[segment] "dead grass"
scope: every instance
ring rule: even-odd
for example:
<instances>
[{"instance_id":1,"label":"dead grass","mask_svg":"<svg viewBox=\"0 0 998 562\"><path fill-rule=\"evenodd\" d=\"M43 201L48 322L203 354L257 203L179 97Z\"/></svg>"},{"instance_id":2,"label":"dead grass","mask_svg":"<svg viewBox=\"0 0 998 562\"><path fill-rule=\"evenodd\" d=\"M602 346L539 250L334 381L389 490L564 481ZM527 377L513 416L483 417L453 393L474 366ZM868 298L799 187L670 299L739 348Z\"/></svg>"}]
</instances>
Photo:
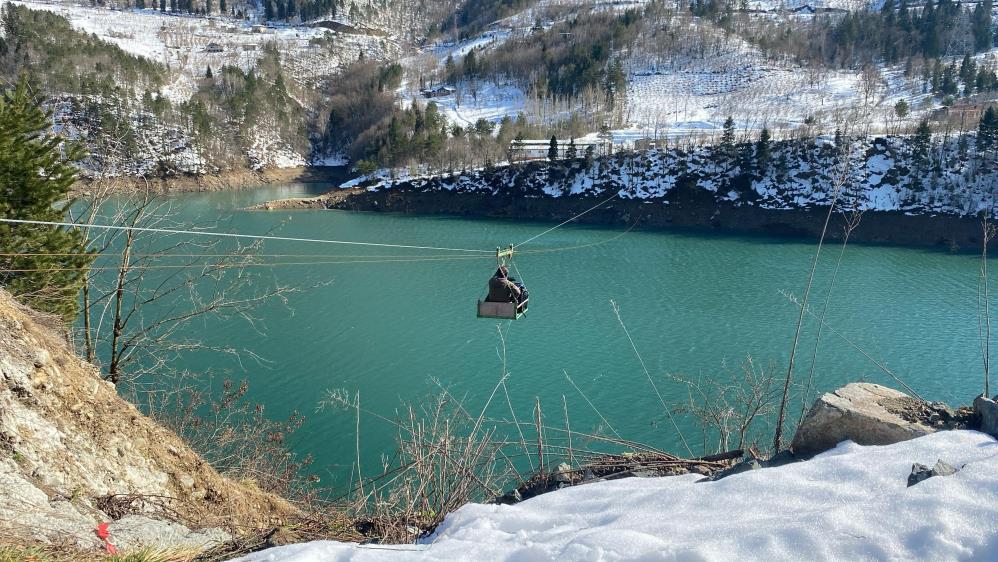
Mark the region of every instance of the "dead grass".
<instances>
[{"instance_id":1,"label":"dead grass","mask_svg":"<svg viewBox=\"0 0 998 562\"><path fill-rule=\"evenodd\" d=\"M188 548L146 548L114 555L109 555L99 550L82 550L62 546L29 544L25 545L0 545L0 562L190 562L196 559L199 551Z\"/></svg>"}]
</instances>

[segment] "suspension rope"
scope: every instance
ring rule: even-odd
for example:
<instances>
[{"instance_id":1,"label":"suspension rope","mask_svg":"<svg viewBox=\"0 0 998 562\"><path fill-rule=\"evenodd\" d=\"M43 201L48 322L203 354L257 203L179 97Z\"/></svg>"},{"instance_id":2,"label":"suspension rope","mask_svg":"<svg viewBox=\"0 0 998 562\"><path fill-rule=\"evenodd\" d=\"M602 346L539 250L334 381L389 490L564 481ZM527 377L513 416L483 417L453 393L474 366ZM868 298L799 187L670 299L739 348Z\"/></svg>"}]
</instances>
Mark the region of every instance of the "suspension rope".
<instances>
[{"instance_id":1,"label":"suspension rope","mask_svg":"<svg viewBox=\"0 0 998 562\"><path fill-rule=\"evenodd\" d=\"M486 250L424 246L348 241L290 237L240 234L205 231L197 231L173 229L93 224L64 222L12 219L0 218L1 223L55 226L78 228L93 228L97 229L148 232L155 232L167 234L182 234L260 240L270 240L348 245L441 251L456 252L465 252L489 254L493 251Z\"/></svg>"},{"instance_id":2,"label":"suspension rope","mask_svg":"<svg viewBox=\"0 0 998 562\"><path fill-rule=\"evenodd\" d=\"M551 232L564 225L569 223L590 212L598 208L621 195L619 191L613 195L594 206L578 214L573 216L559 224L544 231L518 244L514 244L514 248L527 244Z\"/></svg>"},{"instance_id":3,"label":"suspension rope","mask_svg":"<svg viewBox=\"0 0 998 562\"><path fill-rule=\"evenodd\" d=\"M131 269L139 270L178 269L195 268L201 266L216 269L240 269L250 267L267 267L317 265L354 264L363 263L402 263L436 261L474 260L487 259L491 256L448 256L444 257L415 258L402 257L383 259L340 260L326 261L245 263L163 264L148 265L134 264L127 266ZM25 268L21 269L8 269L0 267L0 272L11 273L42 272L87 271L118 271L121 266L85 266L80 267Z\"/></svg>"}]
</instances>

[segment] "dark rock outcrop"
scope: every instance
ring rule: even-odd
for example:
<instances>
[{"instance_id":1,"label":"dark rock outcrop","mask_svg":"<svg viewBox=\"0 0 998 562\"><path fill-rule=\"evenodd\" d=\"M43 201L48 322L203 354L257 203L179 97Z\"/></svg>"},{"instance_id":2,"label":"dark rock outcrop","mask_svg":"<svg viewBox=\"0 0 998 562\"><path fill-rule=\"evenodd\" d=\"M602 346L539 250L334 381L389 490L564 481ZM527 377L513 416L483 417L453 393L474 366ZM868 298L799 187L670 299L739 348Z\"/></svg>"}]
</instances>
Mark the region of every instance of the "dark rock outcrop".
<instances>
[{"instance_id":1,"label":"dark rock outcrop","mask_svg":"<svg viewBox=\"0 0 998 562\"><path fill-rule=\"evenodd\" d=\"M958 469L940 459L931 469L928 466L918 463L913 464L912 469L907 481L907 486L911 487L929 478L937 476L947 476L957 473Z\"/></svg>"}]
</instances>

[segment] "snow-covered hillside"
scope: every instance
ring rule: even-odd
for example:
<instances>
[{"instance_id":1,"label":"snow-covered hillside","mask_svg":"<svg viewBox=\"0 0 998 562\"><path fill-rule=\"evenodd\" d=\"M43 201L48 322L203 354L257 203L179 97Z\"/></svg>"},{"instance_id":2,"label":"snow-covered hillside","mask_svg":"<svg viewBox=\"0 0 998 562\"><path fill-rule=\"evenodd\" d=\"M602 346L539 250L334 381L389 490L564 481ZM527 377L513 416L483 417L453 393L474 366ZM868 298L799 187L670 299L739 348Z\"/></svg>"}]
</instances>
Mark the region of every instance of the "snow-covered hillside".
<instances>
[{"instance_id":1,"label":"snow-covered hillside","mask_svg":"<svg viewBox=\"0 0 998 562\"><path fill-rule=\"evenodd\" d=\"M318 80L336 74L344 64L354 61L361 55L374 60L389 60L400 56L401 48L395 40L383 36L335 32L321 27L295 26L264 26L233 18L205 17L165 13L150 9L115 10L80 5L32 0L0 0L0 4L9 1L32 9L52 11L66 18L74 28L117 45L127 52L161 63L170 70L170 83L162 90L174 104L186 101L195 90L197 80L203 77L209 66L216 70L228 64L248 71L256 65L262 46L269 43L276 45L292 78L298 82L314 84Z\"/></svg>"},{"instance_id":2,"label":"snow-covered hillside","mask_svg":"<svg viewBox=\"0 0 998 562\"><path fill-rule=\"evenodd\" d=\"M888 133L903 125L909 126L939 107L940 102L924 91L921 76L905 76L903 65L883 65L839 71L803 66L786 57L768 56L736 35L724 31L708 21L679 11L646 22L634 45L619 51L628 77L624 106L614 130L615 141L627 145L633 138L696 135L709 138L730 115L742 131L795 130L806 127L815 132L830 132L836 128L861 129L865 134ZM475 48L481 54L500 48L511 39L521 40L552 26L544 17L553 15L557 21L573 18L579 9L640 8L642 3L622 2L588 4L570 1L542 2L513 17L496 22L490 29L459 43L447 42L425 46L421 53L402 59L410 78L400 91L405 104L421 100L416 76L426 79L444 68L448 56L458 62ZM465 126L481 118L494 122L523 113L531 122L554 123L567 120L579 109L560 100L538 99L506 76L490 80L467 79L451 85L456 92L433 99L451 122ZM811 6L858 9L866 6L866 0L832 0ZM893 107L903 99L909 109L902 124ZM755 8L781 10L795 6L770 3Z\"/></svg>"},{"instance_id":3,"label":"snow-covered hillside","mask_svg":"<svg viewBox=\"0 0 998 562\"><path fill-rule=\"evenodd\" d=\"M660 478L630 478L563 489L514 505L467 505L448 517L434 534L415 545L384 546L319 542L279 547L242 558L246 562L418 561L673 560L994 560L998 551L998 441L975 431L947 431L892 445L862 447L849 441L806 462L741 473L716 482L698 482L702 476L689 475ZM909 488L905 485L913 463L932 465L940 459L960 469L955 475L932 478Z\"/></svg>"},{"instance_id":4,"label":"snow-covered hillside","mask_svg":"<svg viewBox=\"0 0 998 562\"><path fill-rule=\"evenodd\" d=\"M580 159L573 162L517 164L492 169L414 178L381 179L367 187L371 190L401 188L424 192L447 191L473 193L512 194L524 197L550 197L573 196L605 197L618 192L623 199L659 200L667 204L669 195L679 185L708 192L714 199L772 209L797 209L830 204L837 196L839 208L855 210L900 211L919 214L973 215L984 209L993 209L998 196L998 168L968 152L961 154L961 146L974 146L974 134L960 138L938 139L928 162L916 163L911 137L863 137L851 140L848 147L836 147L832 138L777 143L764 166L753 160L754 148L744 144L736 151L749 155L747 163L743 157L732 158L719 146L675 148L623 153L595 160L588 166ZM845 168L843 154L848 154L849 164Z\"/></svg>"}]
</instances>

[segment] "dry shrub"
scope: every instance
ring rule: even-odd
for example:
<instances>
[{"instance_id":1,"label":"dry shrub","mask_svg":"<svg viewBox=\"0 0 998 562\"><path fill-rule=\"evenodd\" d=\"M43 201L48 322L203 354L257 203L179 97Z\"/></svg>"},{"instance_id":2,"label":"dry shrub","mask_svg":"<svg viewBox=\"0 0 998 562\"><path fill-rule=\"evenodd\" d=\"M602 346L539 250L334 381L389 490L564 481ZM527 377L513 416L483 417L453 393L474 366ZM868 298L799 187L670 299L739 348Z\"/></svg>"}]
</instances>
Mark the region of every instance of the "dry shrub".
<instances>
[{"instance_id":1,"label":"dry shrub","mask_svg":"<svg viewBox=\"0 0 998 562\"><path fill-rule=\"evenodd\" d=\"M679 411L690 415L698 422L701 432L703 450L705 454L744 448L754 436L758 438L761 428L772 424L772 417L779 403L781 391L775 364L760 366L749 355L735 371L724 365L722 377L702 376L695 379L683 379L688 388L688 401Z\"/></svg>"},{"instance_id":2,"label":"dry shrub","mask_svg":"<svg viewBox=\"0 0 998 562\"><path fill-rule=\"evenodd\" d=\"M220 396L211 395L192 377L181 376L159 388L145 388L143 402L151 416L177 433L221 474L232 479L252 484L262 491L278 495L303 507L309 507L318 498L317 477L307 471L313 462L312 455L301 456L292 449L288 439L304 424L306 418L295 410L285 422L268 419L263 405L249 400L246 396L249 386L244 379L238 385L231 380L224 380Z\"/></svg>"},{"instance_id":3,"label":"dry shrub","mask_svg":"<svg viewBox=\"0 0 998 562\"><path fill-rule=\"evenodd\" d=\"M397 432L397 450L394 462L386 462L380 475L370 479L358 479L353 487L352 497L359 529L386 542L410 542L439 525L447 514L467 503L490 501L501 495L517 474L503 449L511 444L499 436L495 425L486 423L485 413L488 403L478 416L472 416L462 403L446 391L419 406L408 405L396 419L377 416L393 425ZM359 415L362 411L359 400L342 391L329 392L322 406L353 409Z\"/></svg>"}]
</instances>

